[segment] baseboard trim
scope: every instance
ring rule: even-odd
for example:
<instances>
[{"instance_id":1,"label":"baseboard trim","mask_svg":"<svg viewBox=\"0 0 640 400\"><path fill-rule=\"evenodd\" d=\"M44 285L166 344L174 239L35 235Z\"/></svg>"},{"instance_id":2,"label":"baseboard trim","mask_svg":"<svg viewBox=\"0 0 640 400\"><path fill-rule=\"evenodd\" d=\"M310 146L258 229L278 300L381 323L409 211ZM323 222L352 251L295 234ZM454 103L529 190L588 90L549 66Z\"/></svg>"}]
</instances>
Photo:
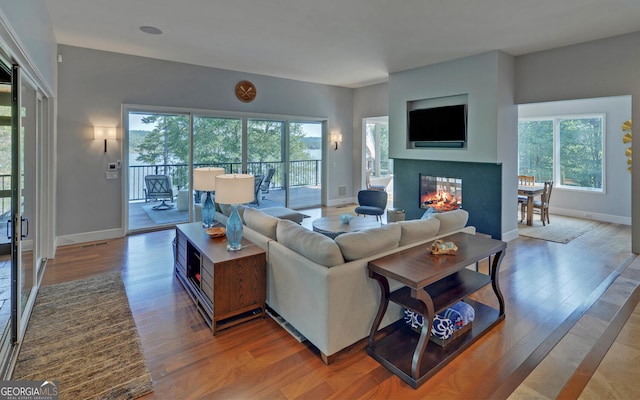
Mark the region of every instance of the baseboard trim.
<instances>
[{"instance_id":1,"label":"baseboard trim","mask_svg":"<svg viewBox=\"0 0 640 400\"><path fill-rule=\"evenodd\" d=\"M615 215L576 210L560 208L550 207L549 211L551 215L555 214L560 215L571 217L586 219L610 223L614 223L626 225L631 225L631 217L627 217Z\"/></svg>"},{"instance_id":2,"label":"baseboard trim","mask_svg":"<svg viewBox=\"0 0 640 400\"><path fill-rule=\"evenodd\" d=\"M112 239L124 237L124 230L120 228L107 230L82 233L69 235L57 236L56 241L55 247L65 246L96 241Z\"/></svg>"},{"instance_id":3,"label":"baseboard trim","mask_svg":"<svg viewBox=\"0 0 640 400\"><path fill-rule=\"evenodd\" d=\"M326 206L329 207L333 207L342 205L353 204L357 204L357 200L356 199L352 197L347 197L349 198L345 198L328 200Z\"/></svg>"},{"instance_id":4,"label":"baseboard trim","mask_svg":"<svg viewBox=\"0 0 640 400\"><path fill-rule=\"evenodd\" d=\"M518 229L516 229L514 230L502 233L502 235L501 240L507 242L513 241L519 237L519 234Z\"/></svg>"}]
</instances>

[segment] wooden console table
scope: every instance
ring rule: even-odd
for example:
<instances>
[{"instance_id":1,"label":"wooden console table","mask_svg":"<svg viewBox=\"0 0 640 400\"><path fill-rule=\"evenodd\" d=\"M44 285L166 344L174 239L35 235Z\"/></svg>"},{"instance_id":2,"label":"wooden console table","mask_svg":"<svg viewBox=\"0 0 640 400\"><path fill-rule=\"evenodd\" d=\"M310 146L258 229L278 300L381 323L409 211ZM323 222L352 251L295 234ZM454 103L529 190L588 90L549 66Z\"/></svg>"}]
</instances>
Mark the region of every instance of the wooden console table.
<instances>
[{"instance_id":1,"label":"wooden console table","mask_svg":"<svg viewBox=\"0 0 640 400\"><path fill-rule=\"evenodd\" d=\"M419 386L485 333L505 318L503 297L498 284L498 271L506 246L505 242L464 233L457 233L441 239L453 242L459 247L456 255L431 255L430 250L431 242L368 262L369 276L379 282L382 293L380 306L370 332L367 350L371 356L414 388ZM475 315L471 330L444 348L429 341L434 315L461 300L473 306ZM375 337L390 300L423 316L424 324L419 335L406 325L375 342ZM489 284L491 284L499 304L499 309L472 300L467 297ZM493 255L488 276L466 268ZM399 281L405 286L391 293L388 278Z\"/></svg>"},{"instance_id":2,"label":"wooden console table","mask_svg":"<svg viewBox=\"0 0 640 400\"><path fill-rule=\"evenodd\" d=\"M175 275L183 285L207 323L211 327L213 335L218 331L254 318L264 317L266 296L266 253L258 246L243 238L241 250L233 252L226 249L227 241L225 237L212 239L205 232L200 222L176 225L176 246Z\"/></svg>"}]
</instances>

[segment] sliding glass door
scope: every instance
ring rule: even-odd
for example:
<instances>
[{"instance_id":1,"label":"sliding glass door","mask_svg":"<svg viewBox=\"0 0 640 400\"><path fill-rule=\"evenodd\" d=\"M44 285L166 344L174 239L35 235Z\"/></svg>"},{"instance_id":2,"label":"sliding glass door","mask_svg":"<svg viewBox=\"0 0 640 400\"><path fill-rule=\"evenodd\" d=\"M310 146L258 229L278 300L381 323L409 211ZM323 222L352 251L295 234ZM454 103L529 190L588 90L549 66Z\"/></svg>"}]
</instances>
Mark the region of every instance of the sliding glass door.
<instances>
[{"instance_id":1,"label":"sliding glass door","mask_svg":"<svg viewBox=\"0 0 640 400\"><path fill-rule=\"evenodd\" d=\"M221 116L198 114L184 111L179 113L146 111L125 107L126 128L124 164L127 180L127 196L125 204L127 218L127 231L142 231L189 221L189 210L195 210L201 195L190 187L193 169L199 167L223 167L227 173L250 173L258 177L254 201L250 206L257 207L285 206L297 209L320 206L322 202L322 140L325 125L323 121L302 121L268 118L252 118L248 116ZM170 180L172 195L161 197L154 195L148 181L153 176L167 176Z\"/></svg>"},{"instance_id":2,"label":"sliding glass door","mask_svg":"<svg viewBox=\"0 0 640 400\"><path fill-rule=\"evenodd\" d=\"M0 164L0 292L0 334L2 346L3 361L15 340L14 335L14 324L12 317L12 269L17 270L17 264L14 269L14 261L12 249L18 245L12 238L12 230L11 225L13 218L12 205L14 188L12 178L13 157L18 149L13 136L12 123L18 120L12 117L12 101L14 97L12 90L12 76L11 67L0 61L0 159L4 160Z\"/></svg>"},{"instance_id":3,"label":"sliding glass door","mask_svg":"<svg viewBox=\"0 0 640 400\"><path fill-rule=\"evenodd\" d=\"M128 197L126 204L128 219L127 227L129 231L141 230L164 226L168 226L189 221L190 179L190 141L191 133L189 116L182 114L138 112L128 112L128 132L127 136L128 146L124 160L123 170L127 171Z\"/></svg>"},{"instance_id":4,"label":"sliding glass door","mask_svg":"<svg viewBox=\"0 0 640 400\"><path fill-rule=\"evenodd\" d=\"M286 206L287 200L286 183L285 179L287 171L284 155L285 135L285 121L247 119L247 152L246 171L256 177L258 186L254 201L254 205L262 207L277 206Z\"/></svg>"},{"instance_id":5,"label":"sliding glass door","mask_svg":"<svg viewBox=\"0 0 640 400\"><path fill-rule=\"evenodd\" d=\"M288 155L289 155L288 204L291 208L300 209L320 206L322 202L322 153L323 122L298 122L292 121L289 125Z\"/></svg>"}]
</instances>

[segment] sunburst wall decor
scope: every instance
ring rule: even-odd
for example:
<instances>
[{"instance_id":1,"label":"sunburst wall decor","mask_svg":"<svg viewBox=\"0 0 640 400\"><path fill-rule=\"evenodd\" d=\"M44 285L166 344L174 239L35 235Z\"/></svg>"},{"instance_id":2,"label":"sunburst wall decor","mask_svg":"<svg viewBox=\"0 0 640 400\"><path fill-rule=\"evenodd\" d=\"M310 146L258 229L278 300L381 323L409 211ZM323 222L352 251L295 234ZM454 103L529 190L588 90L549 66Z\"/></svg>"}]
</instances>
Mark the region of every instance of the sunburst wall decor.
<instances>
[{"instance_id":1,"label":"sunburst wall decor","mask_svg":"<svg viewBox=\"0 0 640 400\"><path fill-rule=\"evenodd\" d=\"M621 129L625 133L622 139L624 144L631 144L632 140L632 120L630 119L623 123ZM632 148L630 147L626 149L625 154L628 158L627 161L628 169L631 173L632 155Z\"/></svg>"}]
</instances>

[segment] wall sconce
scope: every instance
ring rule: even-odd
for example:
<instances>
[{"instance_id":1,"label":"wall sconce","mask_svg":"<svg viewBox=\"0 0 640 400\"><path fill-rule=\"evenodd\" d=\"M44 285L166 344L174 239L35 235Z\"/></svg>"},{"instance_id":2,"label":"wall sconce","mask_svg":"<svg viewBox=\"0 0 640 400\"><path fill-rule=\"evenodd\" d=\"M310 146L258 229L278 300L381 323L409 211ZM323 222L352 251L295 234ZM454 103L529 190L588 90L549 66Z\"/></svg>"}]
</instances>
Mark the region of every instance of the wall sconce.
<instances>
[{"instance_id":1,"label":"wall sconce","mask_svg":"<svg viewBox=\"0 0 640 400\"><path fill-rule=\"evenodd\" d=\"M107 140L116 140L117 136L117 132L115 127L102 127L94 126L94 139L99 140L104 139L104 152L107 153Z\"/></svg>"},{"instance_id":2,"label":"wall sconce","mask_svg":"<svg viewBox=\"0 0 640 400\"><path fill-rule=\"evenodd\" d=\"M334 130L336 131L331 131L330 136L330 141L331 143L335 143L335 147L334 150L337 150L338 148L338 144L342 142L342 133L341 135L340 131Z\"/></svg>"}]
</instances>

